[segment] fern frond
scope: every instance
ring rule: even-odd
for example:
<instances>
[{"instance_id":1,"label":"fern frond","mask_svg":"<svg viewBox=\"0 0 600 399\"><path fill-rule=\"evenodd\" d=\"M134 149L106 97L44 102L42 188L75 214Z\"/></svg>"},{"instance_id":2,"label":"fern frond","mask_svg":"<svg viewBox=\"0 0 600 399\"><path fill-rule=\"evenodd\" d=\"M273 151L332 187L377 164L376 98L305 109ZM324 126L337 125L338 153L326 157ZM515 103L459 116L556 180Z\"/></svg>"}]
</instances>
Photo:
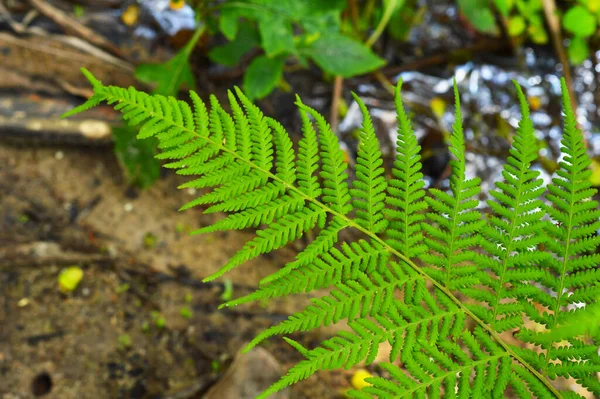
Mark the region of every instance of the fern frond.
<instances>
[{"instance_id":1,"label":"fern frond","mask_svg":"<svg viewBox=\"0 0 600 399\"><path fill-rule=\"evenodd\" d=\"M395 104L398 122L398 135L396 145L396 157L392 171L394 178L389 181L387 203L391 207L384 210L386 216L391 220L386 233L389 238L387 242L393 248L409 258L417 257L428 249L423 242L424 238L421 229L421 223L425 218L423 211L428 207L423 198L425 194L423 176L421 172L420 153L421 148L418 144L416 137L402 103L401 93L402 81L396 86L395 97Z\"/></svg>"},{"instance_id":2,"label":"fern frond","mask_svg":"<svg viewBox=\"0 0 600 399\"><path fill-rule=\"evenodd\" d=\"M229 302L222 306L234 306L252 301L269 299L297 293L308 292L340 283L357 278L359 272L368 273L384 270L386 266L389 256L387 249L376 242L368 242L363 239L349 244L343 243L340 249L332 247L325 253L315 252L314 256L305 254L306 250L299 254L294 262L289 263L284 269L288 268L285 273L276 279L270 278L263 280L259 289L253 293ZM311 262L306 262L307 256L311 256Z\"/></svg>"},{"instance_id":3,"label":"fern frond","mask_svg":"<svg viewBox=\"0 0 600 399\"><path fill-rule=\"evenodd\" d=\"M547 329L540 333L525 329L519 334L519 338L546 349L540 369L552 379L556 376L573 377L596 395L600 395L600 382L596 379L585 379L581 376L600 372L600 359L597 341L581 339L589 329L598 328L600 295L600 274L598 268L600 256L597 252L600 237L597 233L600 228L600 212L597 201L592 198L598 191L590 187L591 161L587 154L581 130L577 128L577 124L565 82L561 80L562 90L564 122L564 134L561 141L564 158L559 164L557 175L547 187L549 191L547 198L551 205L545 208L553 221L545 226L548 237L546 244L553 256L545 260L548 273L540 281L542 289L555 293L543 304L550 312L540 312L533 306L526 307L527 313ZM546 297L545 292L536 292L532 299L539 301Z\"/></svg>"},{"instance_id":4,"label":"fern frond","mask_svg":"<svg viewBox=\"0 0 600 399\"><path fill-rule=\"evenodd\" d=\"M543 235L538 233L544 229L544 206L540 198L544 190L539 171L532 170L531 165L537 158L537 149L533 124L530 118L527 101L520 87L515 83L522 114L509 156L502 172L505 181L496 183L497 190L491 190L490 194L496 201L488 200L488 204L494 213L488 218L488 222L482 231L484 238L480 244L488 255L479 257L479 261L484 271L482 281L492 294L490 298L485 298L489 307L488 311L477 310L479 317L491 324L496 331L504 331L522 325L522 308L524 300L519 299L528 292L529 285L528 281L535 281L541 274L540 264L549 256L537 249L545 240Z\"/></svg>"},{"instance_id":5,"label":"fern frond","mask_svg":"<svg viewBox=\"0 0 600 399\"><path fill-rule=\"evenodd\" d=\"M347 180L348 176L346 172L347 165L344 159L344 154L340 147L337 137L323 117L315 110L303 104L298 96L296 103L300 110L309 114L314 118L319 131L320 155L322 166L320 174L323 179L323 191L322 202L329 204L334 211L342 215L347 214L352 208L349 202L350 197Z\"/></svg>"},{"instance_id":6,"label":"fern frond","mask_svg":"<svg viewBox=\"0 0 600 399\"><path fill-rule=\"evenodd\" d=\"M82 73L88 80L92 86L94 93L89 99L82 104L63 114L60 118L66 118L85 111L90 109L98 105L105 99L101 93L102 93L104 86L100 80L96 79L86 68L80 68Z\"/></svg>"},{"instance_id":7,"label":"fern frond","mask_svg":"<svg viewBox=\"0 0 600 399\"><path fill-rule=\"evenodd\" d=\"M190 234L203 234L216 231L239 230L252 227L257 227L263 224L270 224L284 216L302 208L306 201L295 193L291 193L278 198L273 198L273 196L265 195L255 196L253 203L246 203L250 209L241 210L242 205L231 206L227 207L219 207L219 211L241 211L236 213L231 214L225 218L218 221L212 225L194 231ZM211 213L215 211L212 206L203 213ZM241 199L235 203L241 203L249 200L245 199ZM274 195L281 191L278 187L277 190L273 190ZM265 202L267 205L260 205ZM257 194L255 190L252 194Z\"/></svg>"},{"instance_id":8,"label":"fern frond","mask_svg":"<svg viewBox=\"0 0 600 399\"><path fill-rule=\"evenodd\" d=\"M437 302L432 294L425 289L419 289L420 300L418 304L411 304L395 300L391 302L384 315L374 314L371 318L361 317L349 323L352 332L341 331L334 337L323 342L320 346L305 353L306 360L302 361L291 368L285 376L258 398L263 398L288 386L310 376L319 370L329 370L343 367L347 369L363 361L367 364L372 363L380 349L380 343L389 342L392 348L389 354L390 362L400 357L403 363L410 371L413 378L426 375L423 367L435 367L429 357L448 359L446 354L438 349L443 341L450 340L464 329L464 313L450 301ZM423 277L415 276L416 281L424 282ZM426 352L420 353L421 348L427 348ZM424 283L418 285L424 288ZM406 380L411 379L407 375Z\"/></svg>"},{"instance_id":9,"label":"fern frond","mask_svg":"<svg viewBox=\"0 0 600 399\"><path fill-rule=\"evenodd\" d=\"M302 121L302 130L303 136L298 145L299 145L297 166L298 182L299 189L309 198L318 198L321 194L321 190L316 173L318 169L318 160L319 162L317 136L313 126L308 116L305 112L300 112L300 116Z\"/></svg>"},{"instance_id":10,"label":"fern frond","mask_svg":"<svg viewBox=\"0 0 600 399\"><path fill-rule=\"evenodd\" d=\"M299 253L294 261L287 264L280 270L264 278L260 283L261 286L281 278L287 275L294 270L311 263L320 256L329 252L339 240L339 233L348 225L339 217L334 217L328 225L319 232L318 236Z\"/></svg>"},{"instance_id":11,"label":"fern frond","mask_svg":"<svg viewBox=\"0 0 600 399\"><path fill-rule=\"evenodd\" d=\"M383 160L371 118L365 105L355 93L351 93L359 106L363 115L363 125L359 135L360 141L358 149L357 163L355 167L356 173L356 179L352 184L351 195L355 198L352 202L359 223L366 229L374 233L378 233L382 231L386 228L387 224L383 214L385 195L387 184L384 177Z\"/></svg>"},{"instance_id":12,"label":"fern frond","mask_svg":"<svg viewBox=\"0 0 600 399\"><path fill-rule=\"evenodd\" d=\"M452 170L450 181L450 194L433 187L430 191L433 196L424 198L433 212L426 213L430 223L423 223L422 228L427 234L425 242L430 252L421 256L423 260L431 265L428 269L428 273L447 287L452 290L467 288L478 282L476 275L476 267L471 264L476 257L472 248L478 244L480 238L479 231L483 224L479 212L474 210L478 203L477 197L480 191L480 178L466 179L465 172L465 151L459 93L455 81L454 85L455 105L455 118L452 135L450 141L450 152L455 156L450 162Z\"/></svg>"},{"instance_id":13,"label":"fern frond","mask_svg":"<svg viewBox=\"0 0 600 399\"><path fill-rule=\"evenodd\" d=\"M260 255L282 247L290 242L299 238L306 232L312 229L318 224L324 225L325 212L321 209L314 206L310 206L300 209L294 213L285 215L277 222L262 230L257 231L257 236L252 240L245 244L244 247L233 256L226 265L210 276L205 278L204 281L211 281L221 276L227 272L247 261Z\"/></svg>"},{"instance_id":14,"label":"fern frond","mask_svg":"<svg viewBox=\"0 0 600 399\"><path fill-rule=\"evenodd\" d=\"M273 159L272 138L271 131L266 118L257 106L252 103L237 86L235 90L238 97L242 103L248 117L249 125L249 130L251 142L251 158L256 167L267 170L271 168Z\"/></svg>"},{"instance_id":15,"label":"fern frond","mask_svg":"<svg viewBox=\"0 0 600 399\"><path fill-rule=\"evenodd\" d=\"M531 167L536 157L534 134L523 93L517 88L523 116L501 181L489 202L494 214L480 233L483 222L476 211L479 181L465 176L465 150L458 94L455 85L456 117L450 142L453 159L449 193L432 189L433 197L426 197L420 169L419 147L397 90L398 150L392 178L386 183L373 125L364 105L357 99L363 115L356 179L349 188L344 156L334 133L321 115L298 100L303 133L296 155L287 131L278 123L267 117L238 90L228 93L231 115L211 96L209 109L195 93L190 93L191 106L172 98L103 85L88 73L95 94L81 109L105 102L120 110L129 124L140 124L139 138L157 137L163 159L180 174L194 177L181 187L202 187L204 195L184 206L205 205L204 213L227 212L223 219L197 233L253 227L260 229L221 269L205 280L212 280L247 261L274 250L310 232L313 239L294 260L263 280L256 292L222 305L227 306L320 289L330 289L306 308L258 336L252 345L272 335L294 333L347 319L351 332L342 332L311 350L288 338L283 338L306 357L260 397L265 396L323 369L354 366L361 361L372 362L384 342L390 343L389 361L403 366L385 365L386 375L371 380L372 386L351 394L358 398L387 397L501 398L510 392L521 398L575 398L577 394L555 389L551 380L557 377L573 377L592 392L600 393L600 384L594 374L600 364L597 353L598 329L580 329L576 323L596 316L600 278L597 268L599 213L588 179L589 162L569 103L565 97L564 158L549 190L550 207L541 204L542 182ZM521 341L534 344L539 350L511 345L501 332L514 327ZM362 238L342 240L341 231L351 229ZM524 329L523 316L543 327L535 330ZM472 249L478 242L487 254L475 257ZM459 292L469 294L471 302L461 302ZM552 223L541 221L547 211ZM417 257L429 263L421 267ZM542 244L551 250L545 255Z\"/></svg>"},{"instance_id":16,"label":"fern frond","mask_svg":"<svg viewBox=\"0 0 600 399\"><path fill-rule=\"evenodd\" d=\"M420 275L416 274L409 266L396 263L388 269L383 269L380 275L376 270L368 274L359 271L357 278L335 284L336 288L327 295L320 298L311 300L312 305L291 316L286 320L264 331L247 345L245 352L271 336L283 334L289 334L299 331L306 331L339 322L340 320L345 319L351 322L358 318L386 314L393 299L396 288L406 284L409 280L422 279Z\"/></svg>"}]
</instances>

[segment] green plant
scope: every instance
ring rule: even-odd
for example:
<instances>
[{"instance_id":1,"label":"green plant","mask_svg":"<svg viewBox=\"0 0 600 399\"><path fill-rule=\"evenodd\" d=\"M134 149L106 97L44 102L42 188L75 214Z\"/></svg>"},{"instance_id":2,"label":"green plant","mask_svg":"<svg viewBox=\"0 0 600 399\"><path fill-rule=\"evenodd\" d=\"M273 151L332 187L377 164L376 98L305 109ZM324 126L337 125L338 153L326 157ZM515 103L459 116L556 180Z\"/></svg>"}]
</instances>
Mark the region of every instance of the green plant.
<instances>
[{"instance_id":1,"label":"green plant","mask_svg":"<svg viewBox=\"0 0 600 399\"><path fill-rule=\"evenodd\" d=\"M458 0L458 4L462 12L478 31L497 36L500 32L493 10L497 10L505 26L508 35L515 38L526 35L530 40L537 44L544 44L548 42L548 36L544 23L543 7L542 0L477 0L473 1L467 0Z\"/></svg>"},{"instance_id":2,"label":"green plant","mask_svg":"<svg viewBox=\"0 0 600 399\"><path fill-rule=\"evenodd\" d=\"M458 0L458 4L462 12L478 31L489 34L498 35L499 31L494 14L494 8L498 11L506 27L509 36L516 38L525 36L537 44L547 44L548 36L544 23L544 11L543 0L495 0L491 2L487 0ZM600 21L600 2L596 0L578 0L559 15L563 29L568 32L571 38L567 48L570 61L576 64L582 63L590 54L589 41L598 36L598 25Z\"/></svg>"},{"instance_id":3,"label":"green plant","mask_svg":"<svg viewBox=\"0 0 600 399\"><path fill-rule=\"evenodd\" d=\"M385 64L384 60L375 55L366 45L352 35L344 33L341 15L348 3L344 0L332 0L328 1L312 0L301 1L289 0L246 0L221 4L217 20L219 31L230 41L223 46L213 48L208 55L214 62L229 66L236 65L245 54L255 47L259 47L265 52L253 58L245 72L243 83L246 94L252 99L265 97L274 89L281 79L286 58L294 57L300 65L307 66L309 60L314 62L324 71L332 75L350 77L373 71ZM385 3L398 3L398 0L392 0Z\"/></svg>"},{"instance_id":4,"label":"green plant","mask_svg":"<svg viewBox=\"0 0 600 399\"><path fill-rule=\"evenodd\" d=\"M576 64L582 63L590 54L590 48L588 42L593 36L598 36L598 25L600 21L600 2L596 0L578 0L576 5L569 8L564 15L562 19L562 24L565 30L569 32L572 36L571 40L568 47L568 52L570 60Z\"/></svg>"},{"instance_id":5,"label":"green plant","mask_svg":"<svg viewBox=\"0 0 600 399\"><path fill-rule=\"evenodd\" d=\"M129 126L113 127L112 134L114 141L114 152L126 173L129 182L142 188L150 187L158 178L160 173L160 162L154 157L157 153L155 140L140 141L136 139L136 130ZM193 50L205 31L204 26L200 25L186 45L170 59L164 63L148 64L141 64L136 67L135 77L140 81L154 86L153 93L168 96L176 96L183 85L192 89L195 88L195 79L192 73L189 60Z\"/></svg>"},{"instance_id":6,"label":"green plant","mask_svg":"<svg viewBox=\"0 0 600 399\"><path fill-rule=\"evenodd\" d=\"M375 70L385 64L384 60L373 53L369 48L391 21L397 27L389 31L396 37L404 33L408 24L401 22L408 17L401 13L405 0L384 0L381 7L375 7L375 1L370 1L372 10L360 22L367 21L362 27L366 32L373 22L375 30L364 45L358 36L365 32L353 32L349 23L344 26L341 15L346 6L345 0L319 1L242 0L244 1L211 3L207 1L192 2L197 11L199 25L189 42L168 61L156 64L141 64L136 67L135 75L138 80L154 86L152 93L175 97L182 86L195 87L195 81L189 62L191 54L202 35L220 32L230 41L225 45L214 47L208 52L209 58L215 63L227 66L236 66L243 57L258 46L265 53L254 56L244 72L243 84L246 94L252 99L265 97L281 82L285 61L293 56L301 66L307 66L311 59L325 72L345 77L351 77ZM135 139L135 131L128 127L114 128L115 152L126 172L130 182L144 188L149 187L159 176L160 163L155 158L157 145L152 141L139 141Z\"/></svg>"},{"instance_id":7,"label":"green plant","mask_svg":"<svg viewBox=\"0 0 600 399\"><path fill-rule=\"evenodd\" d=\"M484 219L478 211L480 179L465 176L465 147L458 92L455 86L456 116L450 140L451 164L450 191L425 190L420 169L420 149L397 88L398 137L396 158L390 179L385 178L382 157L368 110L356 97L365 118L360 132L355 181L348 183L347 166L337 138L321 115L297 99L304 129L296 152L286 130L276 121L267 117L238 89L228 94L232 114L228 114L212 95L210 111L194 92L189 93L193 106L178 100L117 87L105 86L86 71L95 95L67 116L104 102L114 105L132 125L141 125L139 138L158 137L163 151L158 157L172 161L165 166L196 178L181 186L212 190L181 208L205 205L205 213L226 212L227 217L195 233L258 227L257 233L227 264L204 281L214 280L248 260L277 249L313 230L316 238L284 268L264 279L254 293L222 305L227 306L328 288L330 292L313 300L310 306L258 335L245 350L272 336L308 330L345 320L350 328L310 349L289 338L283 338L305 358L259 397L265 397L316 372L372 362L385 342L390 343L389 363L381 364L381 375L367 380L372 385L350 393L353 398L443 397L448 398L500 398L512 395L521 398L574 398L580 395L556 387L552 382L559 377L571 377L596 395L600 394L597 329L581 327L596 321L600 291L599 244L600 212L588 179L590 161L563 82L565 124L562 145L564 157L553 181L546 186L532 166L537 157L534 130L525 96L517 85L522 117L500 180L487 203L493 211ZM342 241L341 230L353 229L361 238Z\"/></svg>"}]
</instances>

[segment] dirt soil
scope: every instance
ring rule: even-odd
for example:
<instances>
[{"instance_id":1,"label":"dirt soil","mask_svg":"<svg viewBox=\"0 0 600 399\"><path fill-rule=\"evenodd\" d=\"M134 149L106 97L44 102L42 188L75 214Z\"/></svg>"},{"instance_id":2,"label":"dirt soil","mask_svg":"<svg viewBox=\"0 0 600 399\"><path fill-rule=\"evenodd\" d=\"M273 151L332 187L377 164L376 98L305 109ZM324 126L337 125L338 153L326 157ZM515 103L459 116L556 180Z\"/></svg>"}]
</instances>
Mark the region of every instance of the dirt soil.
<instances>
[{"instance_id":1,"label":"dirt soil","mask_svg":"<svg viewBox=\"0 0 600 399\"><path fill-rule=\"evenodd\" d=\"M0 144L0 398L149 398L199 398L218 380L240 348L262 329L285 318L287 314L299 310L305 301L295 298L222 311L216 308L222 303L223 283L202 284L201 279L217 270L252 236L251 231L190 237L187 233L222 216L204 216L199 209L178 213L177 209L198 193L176 190L182 180L176 175L166 175L151 189L144 191L133 189L126 184L110 148L54 147L22 147ZM262 277L274 271L294 255L292 249L252 261L229 274L235 297L248 293ZM320 373L290 390L290 398L336 398L347 387L350 373ZM79 265L84 271L84 278L74 292L66 294L60 291L57 278L62 268ZM282 373L300 357L280 339L272 339L265 346L282 365ZM295 337L309 346L317 344L327 331Z\"/></svg>"}]
</instances>

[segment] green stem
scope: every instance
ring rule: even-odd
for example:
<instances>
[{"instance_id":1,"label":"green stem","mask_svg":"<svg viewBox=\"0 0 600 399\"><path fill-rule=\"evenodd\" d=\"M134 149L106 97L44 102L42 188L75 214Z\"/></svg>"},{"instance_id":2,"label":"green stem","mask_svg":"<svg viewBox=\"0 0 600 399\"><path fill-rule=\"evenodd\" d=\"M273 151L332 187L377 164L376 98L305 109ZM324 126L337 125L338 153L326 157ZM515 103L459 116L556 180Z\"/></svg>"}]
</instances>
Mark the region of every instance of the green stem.
<instances>
[{"instance_id":1,"label":"green stem","mask_svg":"<svg viewBox=\"0 0 600 399\"><path fill-rule=\"evenodd\" d=\"M398 4L398 0L390 0L387 4L383 15L376 28L364 44L368 47L371 47L379 38L385 29L390 20L392 15Z\"/></svg>"},{"instance_id":2,"label":"green stem","mask_svg":"<svg viewBox=\"0 0 600 399\"><path fill-rule=\"evenodd\" d=\"M185 59L188 60L191 54L197 43L203 34L206 28L205 24L200 24L189 41L184 48ZM179 77L187 63L187 62L181 62L177 64L177 68L173 72L172 77L167 88L167 93L173 93L174 96L178 88L176 87Z\"/></svg>"}]
</instances>

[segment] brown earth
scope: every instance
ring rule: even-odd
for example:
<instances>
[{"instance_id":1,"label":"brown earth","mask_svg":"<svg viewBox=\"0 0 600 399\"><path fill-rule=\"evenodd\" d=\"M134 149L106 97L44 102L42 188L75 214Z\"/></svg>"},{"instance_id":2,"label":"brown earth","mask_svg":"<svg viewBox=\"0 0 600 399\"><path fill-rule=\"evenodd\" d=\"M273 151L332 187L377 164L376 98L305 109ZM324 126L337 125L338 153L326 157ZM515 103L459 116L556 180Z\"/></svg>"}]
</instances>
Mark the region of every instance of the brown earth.
<instances>
[{"instance_id":1,"label":"brown earth","mask_svg":"<svg viewBox=\"0 0 600 399\"><path fill-rule=\"evenodd\" d=\"M200 398L222 375L239 349L262 329L300 309L305 300L290 299L218 311L224 287L222 282L203 284L201 279L217 270L252 235L251 231L188 237L187 232L210 223L219 216L203 216L200 209L177 213L179 206L193 198L194 193L175 189L183 181L176 175L163 176L150 190L138 191L127 186L110 148L51 147L27 148L0 144L0 398L30 398L42 395L48 398ZM248 293L262 277L274 271L293 255L292 249L250 261L230 274L234 297ZM347 387L350 373L320 373L290 391L290 398L335 398ZM84 278L73 293L61 293L57 280L60 270L68 266L78 266L84 269ZM264 346L282 365L282 373L300 357L280 339L272 339ZM296 337L309 346L316 345L326 331Z\"/></svg>"}]
</instances>

